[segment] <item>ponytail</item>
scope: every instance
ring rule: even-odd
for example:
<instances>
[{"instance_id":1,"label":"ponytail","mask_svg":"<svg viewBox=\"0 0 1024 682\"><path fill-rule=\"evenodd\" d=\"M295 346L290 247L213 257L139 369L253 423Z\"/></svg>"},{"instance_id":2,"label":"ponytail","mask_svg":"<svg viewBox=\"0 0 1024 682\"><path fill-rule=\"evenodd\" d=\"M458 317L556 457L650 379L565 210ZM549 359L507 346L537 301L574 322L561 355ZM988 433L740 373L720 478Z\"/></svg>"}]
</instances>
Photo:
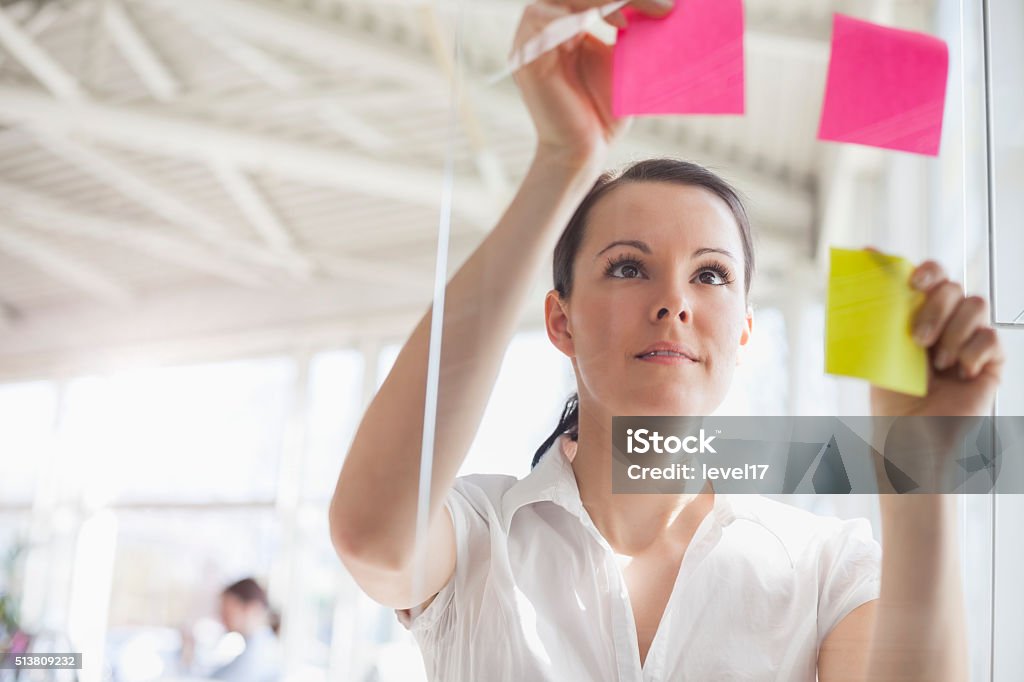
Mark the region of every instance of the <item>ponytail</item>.
<instances>
[{"instance_id":1,"label":"ponytail","mask_svg":"<svg viewBox=\"0 0 1024 682\"><path fill-rule=\"evenodd\" d=\"M275 636L280 636L281 620L281 616L277 610L273 609L268 612L268 624Z\"/></svg>"},{"instance_id":2,"label":"ponytail","mask_svg":"<svg viewBox=\"0 0 1024 682\"><path fill-rule=\"evenodd\" d=\"M531 468L536 467L542 457L551 447L559 436L568 435L574 441L578 441L578 418L579 414L578 393L573 393L567 401L557 426L552 433L537 450L532 461Z\"/></svg>"}]
</instances>

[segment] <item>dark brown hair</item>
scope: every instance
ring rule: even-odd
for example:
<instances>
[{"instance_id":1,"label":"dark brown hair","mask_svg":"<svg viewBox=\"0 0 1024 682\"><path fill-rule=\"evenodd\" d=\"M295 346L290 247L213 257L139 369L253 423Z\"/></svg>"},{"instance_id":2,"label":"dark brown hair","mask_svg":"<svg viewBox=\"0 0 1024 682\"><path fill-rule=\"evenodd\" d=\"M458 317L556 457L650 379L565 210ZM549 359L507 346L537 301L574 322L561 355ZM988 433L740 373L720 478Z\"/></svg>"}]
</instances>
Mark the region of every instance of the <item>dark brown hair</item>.
<instances>
[{"instance_id":1,"label":"dark brown hair","mask_svg":"<svg viewBox=\"0 0 1024 682\"><path fill-rule=\"evenodd\" d=\"M274 633L278 634L280 627L280 617L276 611L272 610L266 593L256 580L252 578L244 578L230 585L223 590L221 594L234 596L247 606L253 603L260 603L267 611L269 625Z\"/></svg>"},{"instance_id":2,"label":"dark brown hair","mask_svg":"<svg viewBox=\"0 0 1024 682\"><path fill-rule=\"evenodd\" d=\"M572 292L574 279L573 264L584 238L587 218L594 205L615 188L626 183L655 182L676 184L706 189L722 199L730 209L739 229L744 255L744 293L748 296L754 269L754 252L750 221L738 192L717 174L695 163L669 158L656 158L633 163L618 173L609 171L601 175L577 208L557 242L553 258L553 284L561 299L568 299ZM574 441L578 439L578 394L574 393L567 401L556 428L535 453L531 466L536 465L558 437L566 433Z\"/></svg>"}]
</instances>

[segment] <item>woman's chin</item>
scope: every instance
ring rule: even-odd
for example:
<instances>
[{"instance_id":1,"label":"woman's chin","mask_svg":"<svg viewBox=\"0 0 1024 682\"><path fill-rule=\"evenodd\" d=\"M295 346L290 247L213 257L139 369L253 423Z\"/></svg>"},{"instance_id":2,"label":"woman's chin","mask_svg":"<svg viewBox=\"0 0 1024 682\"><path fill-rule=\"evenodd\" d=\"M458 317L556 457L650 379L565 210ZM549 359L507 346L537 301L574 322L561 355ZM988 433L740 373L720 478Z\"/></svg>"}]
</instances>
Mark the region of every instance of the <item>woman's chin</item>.
<instances>
[{"instance_id":1,"label":"woman's chin","mask_svg":"<svg viewBox=\"0 0 1024 682\"><path fill-rule=\"evenodd\" d=\"M634 400L622 406L622 412L617 412L615 416L676 416L703 415L707 413L705 407L701 401L693 400L694 396L680 396L677 389L670 394L660 394L656 391L645 392L641 395L637 395Z\"/></svg>"}]
</instances>

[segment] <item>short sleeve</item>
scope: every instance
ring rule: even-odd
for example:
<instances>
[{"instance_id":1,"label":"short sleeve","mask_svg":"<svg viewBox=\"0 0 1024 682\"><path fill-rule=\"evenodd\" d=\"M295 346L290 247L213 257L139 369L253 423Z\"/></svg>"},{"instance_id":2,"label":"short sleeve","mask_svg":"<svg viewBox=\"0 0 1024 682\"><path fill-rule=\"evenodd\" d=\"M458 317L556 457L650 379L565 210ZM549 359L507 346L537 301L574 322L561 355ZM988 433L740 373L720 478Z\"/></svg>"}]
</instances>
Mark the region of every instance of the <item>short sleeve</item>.
<instances>
[{"instance_id":1,"label":"short sleeve","mask_svg":"<svg viewBox=\"0 0 1024 682\"><path fill-rule=\"evenodd\" d=\"M473 499L479 497L472 491L473 485L462 478L457 478L445 498L444 505L452 520L456 547L456 565L452 576L427 607L417 616L413 617L411 609L396 609L395 613L400 623L413 633L435 629L449 612L452 603L460 589L467 581L467 577L474 554L470 549L471 537L479 537L482 529L486 536L486 522L481 510L474 504Z\"/></svg>"},{"instance_id":2,"label":"short sleeve","mask_svg":"<svg viewBox=\"0 0 1024 682\"><path fill-rule=\"evenodd\" d=\"M821 570L821 581L818 606L818 647L839 622L855 609L865 603L878 598L880 593L881 561L881 547L872 535L870 524L865 518L838 522L838 527L830 532L823 545L819 566Z\"/></svg>"}]
</instances>

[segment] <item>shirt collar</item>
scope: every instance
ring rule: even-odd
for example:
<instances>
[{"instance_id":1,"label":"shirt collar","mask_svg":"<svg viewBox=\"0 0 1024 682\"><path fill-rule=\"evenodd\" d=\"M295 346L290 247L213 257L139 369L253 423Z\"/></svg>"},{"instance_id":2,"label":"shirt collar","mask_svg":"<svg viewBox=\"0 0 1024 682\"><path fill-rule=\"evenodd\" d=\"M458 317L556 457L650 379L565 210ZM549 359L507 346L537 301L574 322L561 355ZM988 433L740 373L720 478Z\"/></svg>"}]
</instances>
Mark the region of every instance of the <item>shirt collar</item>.
<instances>
[{"instance_id":1,"label":"shirt collar","mask_svg":"<svg viewBox=\"0 0 1024 682\"><path fill-rule=\"evenodd\" d=\"M529 474L514 484L504 495L502 501L502 516L506 535L509 530L512 518L517 511L524 506L544 501L552 501L578 517L582 516L583 508L574 472L561 447L561 437L558 437Z\"/></svg>"},{"instance_id":2,"label":"shirt collar","mask_svg":"<svg viewBox=\"0 0 1024 682\"><path fill-rule=\"evenodd\" d=\"M573 469L561 446L562 436L557 438L529 474L515 483L502 497L503 531L508 534L514 514L522 507L544 501L550 501L566 509L587 526L592 525L582 503ZM712 525L721 528L733 522L738 515L731 495L716 493L713 510L707 515Z\"/></svg>"},{"instance_id":3,"label":"shirt collar","mask_svg":"<svg viewBox=\"0 0 1024 682\"><path fill-rule=\"evenodd\" d=\"M251 632L249 636L245 637L246 641L249 641L257 639L271 639L275 638L272 628L268 625L264 625Z\"/></svg>"}]
</instances>

